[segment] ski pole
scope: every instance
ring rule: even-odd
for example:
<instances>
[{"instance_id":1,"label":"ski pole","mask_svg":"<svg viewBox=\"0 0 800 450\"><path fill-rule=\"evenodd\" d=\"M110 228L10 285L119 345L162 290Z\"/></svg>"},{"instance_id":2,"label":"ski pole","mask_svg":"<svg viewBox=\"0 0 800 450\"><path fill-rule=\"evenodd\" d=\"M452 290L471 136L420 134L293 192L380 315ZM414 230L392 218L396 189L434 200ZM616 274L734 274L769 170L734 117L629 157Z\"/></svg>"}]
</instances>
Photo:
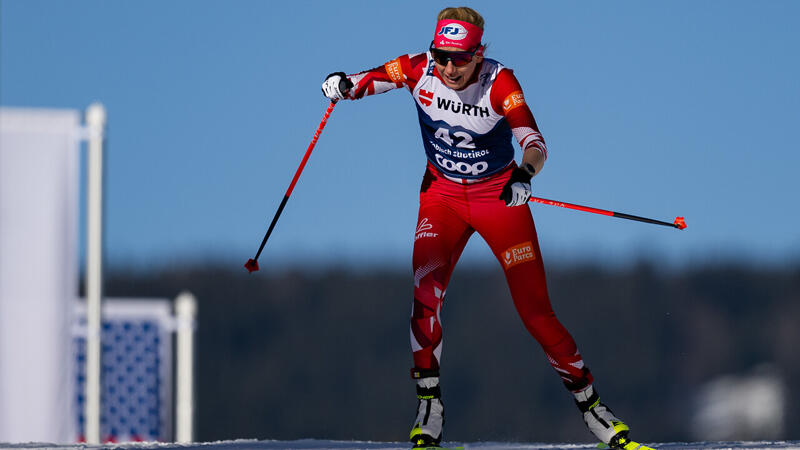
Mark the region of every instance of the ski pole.
<instances>
[{"instance_id":1,"label":"ski pole","mask_svg":"<svg viewBox=\"0 0 800 450\"><path fill-rule=\"evenodd\" d=\"M595 208L586 206L557 201L535 197L531 197L529 201L543 204L577 210L592 213L614 217L642 222L666 226L673 227L681 230L686 228L684 217L676 217L672 223L623 213Z\"/></svg>"},{"instance_id":2,"label":"ski pole","mask_svg":"<svg viewBox=\"0 0 800 450\"><path fill-rule=\"evenodd\" d=\"M274 216L255 256L247 261L244 266L249 272L258 271L259 267L257 261L281 214L298 180L321 133L324 128L331 113L335 105L336 101L331 101L311 141L299 166Z\"/></svg>"}]
</instances>

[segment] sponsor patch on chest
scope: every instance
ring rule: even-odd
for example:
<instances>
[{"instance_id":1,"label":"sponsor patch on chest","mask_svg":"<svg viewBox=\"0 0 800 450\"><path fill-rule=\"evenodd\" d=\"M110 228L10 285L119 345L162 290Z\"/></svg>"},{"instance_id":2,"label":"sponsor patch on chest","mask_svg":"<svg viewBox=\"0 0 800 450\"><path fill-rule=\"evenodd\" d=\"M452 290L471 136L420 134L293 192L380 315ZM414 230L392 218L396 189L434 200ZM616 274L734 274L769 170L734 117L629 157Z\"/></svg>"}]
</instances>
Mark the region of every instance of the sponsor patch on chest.
<instances>
[{"instance_id":1,"label":"sponsor patch on chest","mask_svg":"<svg viewBox=\"0 0 800 450\"><path fill-rule=\"evenodd\" d=\"M479 117L490 117L489 108L486 106L472 105L438 97L436 99L437 108L443 110L450 111L457 114Z\"/></svg>"}]
</instances>

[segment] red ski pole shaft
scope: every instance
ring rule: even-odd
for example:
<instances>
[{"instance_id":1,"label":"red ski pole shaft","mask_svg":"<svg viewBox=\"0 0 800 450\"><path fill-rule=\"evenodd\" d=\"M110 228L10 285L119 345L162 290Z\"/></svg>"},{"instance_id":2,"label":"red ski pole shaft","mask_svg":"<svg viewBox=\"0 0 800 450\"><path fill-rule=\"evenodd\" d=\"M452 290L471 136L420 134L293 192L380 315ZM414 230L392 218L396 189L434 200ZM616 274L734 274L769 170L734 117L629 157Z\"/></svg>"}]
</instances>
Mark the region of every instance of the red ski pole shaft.
<instances>
[{"instance_id":1,"label":"red ski pole shaft","mask_svg":"<svg viewBox=\"0 0 800 450\"><path fill-rule=\"evenodd\" d=\"M529 201L543 204L577 210L597 214L625 219L677 228L681 230L686 228L684 217L676 217L672 223L623 213L564 202L535 197L531 197Z\"/></svg>"},{"instance_id":2,"label":"red ski pole shaft","mask_svg":"<svg viewBox=\"0 0 800 450\"><path fill-rule=\"evenodd\" d=\"M327 123L329 117L336 103L335 101L331 101L310 143L298 168L278 208L262 241L254 258L248 260L244 267L250 272L257 271L259 268L257 261L278 220L311 154L322 131Z\"/></svg>"},{"instance_id":3,"label":"red ski pole shaft","mask_svg":"<svg viewBox=\"0 0 800 450\"><path fill-rule=\"evenodd\" d=\"M285 195L288 198L291 194L299 178L322 131L326 125L329 117L336 103L335 101L331 101L325 112L320 124L317 129L311 141L299 166L289 186Z\"/></svg>"}]
</instances>

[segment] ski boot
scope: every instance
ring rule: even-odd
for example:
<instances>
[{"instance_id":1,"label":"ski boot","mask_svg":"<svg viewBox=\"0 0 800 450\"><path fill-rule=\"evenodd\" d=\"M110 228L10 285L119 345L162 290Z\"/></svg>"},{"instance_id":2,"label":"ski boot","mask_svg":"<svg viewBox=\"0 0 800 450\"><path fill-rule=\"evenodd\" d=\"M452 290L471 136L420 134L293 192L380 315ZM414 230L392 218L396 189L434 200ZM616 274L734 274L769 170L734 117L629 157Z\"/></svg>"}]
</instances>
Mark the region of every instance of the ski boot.
<instances>
[{"instance_id":1,"label":"ski boot","mask_svg":"<svg viewBox=\"0 0 800 450\"><path fill-rule=\"evenodd\" d=\"M583 414L584 421L591 432L601 441L609 447L614 449L631 450L655 450L637 442L631 441L628 436L630 430L628 426L614 415L610 409L604 404L600 402L599 395L591 385L584 390L574 394L576 403L578 407Z\"/></svg>"},{"instance_id":2,"label":"ski boot","mask_svg":"<svg viewBox=\"0 0 800 450\"><path fill-rule=\"evenodd\" d=\"M410 434L410 441L414 444L413 449L440 448L444 418L444 408L441 398L438 371L430 371L412 370L412 377L417 380L416 388L418 401L416 418Z\"/></svg>"}]
</instances>

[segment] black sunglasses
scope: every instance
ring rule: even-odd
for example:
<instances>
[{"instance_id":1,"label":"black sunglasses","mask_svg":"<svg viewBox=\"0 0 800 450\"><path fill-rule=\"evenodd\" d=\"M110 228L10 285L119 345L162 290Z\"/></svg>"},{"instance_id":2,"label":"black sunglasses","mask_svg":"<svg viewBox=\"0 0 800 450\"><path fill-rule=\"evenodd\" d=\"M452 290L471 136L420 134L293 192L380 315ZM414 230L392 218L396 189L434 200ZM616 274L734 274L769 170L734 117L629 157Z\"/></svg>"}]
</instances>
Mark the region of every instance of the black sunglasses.
<instances>
[{"instance_id":1,"label":"black sunglasses","mask_svg":"<svg viewBox=\"0 0 800 450\"><path fill-rule=\"evenodd\" d=\"M429 50L433 58L436 63L441 65L446 66L448 62L452 62L454 66L461 67L466 65L471 62L473 57L480 47L480 45L476 47L473 51L448 51L435 48L433 41L429 48Z\"/></svg>"}]
</instances>

